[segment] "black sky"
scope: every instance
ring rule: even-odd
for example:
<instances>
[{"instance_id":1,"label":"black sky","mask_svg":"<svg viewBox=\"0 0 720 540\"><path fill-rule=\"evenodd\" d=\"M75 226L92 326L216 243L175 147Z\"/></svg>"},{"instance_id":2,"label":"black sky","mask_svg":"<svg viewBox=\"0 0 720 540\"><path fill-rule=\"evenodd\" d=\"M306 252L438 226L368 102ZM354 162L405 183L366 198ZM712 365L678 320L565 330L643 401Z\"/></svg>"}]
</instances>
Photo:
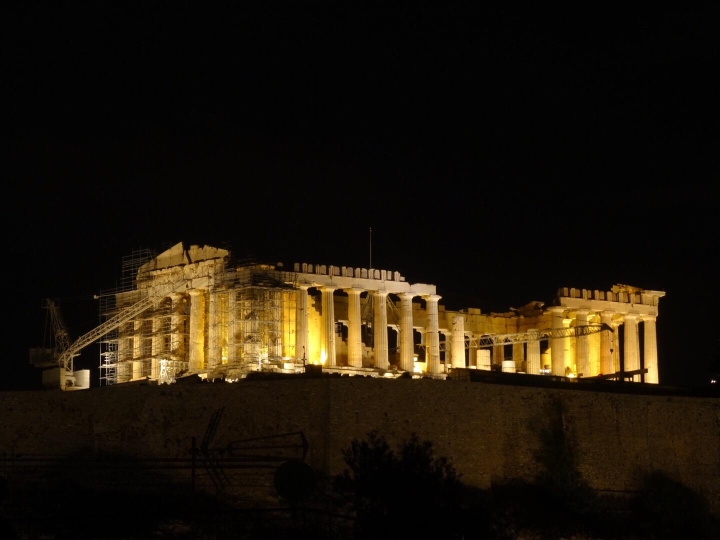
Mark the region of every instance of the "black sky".
<instances>
[{"instance_id":1,"label":"black sky","mask_svg":"<svg viewBox=\"0 0 720 540\"><path fill-rule=\"evenodd\" d=\"M236 254L277 261L367 266L369 226L373 228L373 264L402 272L410 281L435 283L448 308L480 307L484 312L508 310L535 299L550 302L561 285L606 290L617 282L666 291L658 322L661 380L675 384L701 384L711 357L720 347L715 314L719 298L717 286L719 152L716 11L660 13L642 17L616 13L590 13L574 18L546 13L509 14L464 3L439 7L354 5L311 2L222 9L189 3L147 3L143 7L76 2L44 6L19 3L3 23L3 82L8 158L5 162L6 273L15 326L4 364L26 363L26 349L43 341L42 298L58 298L73 338L91 329L97 321L93 294L116 285L122 257L139 248L161 249L179 241L228 246ZM82 361L94 365L98 360L86 352Z\"/></svg>"}]
</instances>

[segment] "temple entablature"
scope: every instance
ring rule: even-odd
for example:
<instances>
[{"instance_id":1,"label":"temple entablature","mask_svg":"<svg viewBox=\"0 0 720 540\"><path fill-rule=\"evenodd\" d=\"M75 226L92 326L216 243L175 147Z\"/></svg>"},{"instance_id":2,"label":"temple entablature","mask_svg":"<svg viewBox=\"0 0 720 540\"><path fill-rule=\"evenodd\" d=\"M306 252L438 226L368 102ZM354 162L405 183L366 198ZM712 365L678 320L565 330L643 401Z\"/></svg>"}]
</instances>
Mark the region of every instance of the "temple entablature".
<instances>
[{"instance_id":1,"label":"temple entablature","mask_svg":"<svg viewBox=\"0 0 720 540\"><path fill-rule=\"evenodd\" d=\"M353 277L365 279L388 281L404 282L405 278L399 272L395 271L377 269L357 268L343 266L323 265L316 265L305 263L294 263L294 272L298 273L345 277Z\"/></svg>"},{"instance_id":2,"label":"temple entablature","mask_svg":"<svg viewBox=\"0 0 720 540\"><path fill-rule=\"evenodd\" d=\"M361 289L365 291L382 291L394 294L413 293L417 296L436 294L436 286L428 284L410 284L397 272L382 271L378 270L355 269L344 267L329 267L319 266L320 270L314 273L294 272L295 283L316 287L332 286L338 289ZM307 265L309 270L316 269L311 265ZM378 277L364 277L372 274ZM296 262L295 269L301 266Z\"/></svg>"},{"instance_id":3,"label":"temple entablature","mask_svg":"<svg viewBox=\"0 0 720 540\"><path fill-rule=\"evenodd\" d=\"M631 286L619 284L612 287L610 291L604 291L570 288L566 287L559 289L557 297L558 305L572 309L588 309L593 312L610 311L621 314L628 313L642 315L657 316L658 312L659 299L665 296L664 291L645 290Z\"/></svg>"}]
</instances>

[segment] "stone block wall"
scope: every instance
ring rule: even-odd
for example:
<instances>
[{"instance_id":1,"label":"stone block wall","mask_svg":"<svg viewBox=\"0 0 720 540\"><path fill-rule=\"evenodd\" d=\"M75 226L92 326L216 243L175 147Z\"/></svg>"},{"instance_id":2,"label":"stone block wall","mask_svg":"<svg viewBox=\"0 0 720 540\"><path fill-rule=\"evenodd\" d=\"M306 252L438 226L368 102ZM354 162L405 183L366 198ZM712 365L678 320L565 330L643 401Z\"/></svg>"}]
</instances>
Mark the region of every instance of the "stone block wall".
<instances>
[{"instance_id":1,"label":"stone block wall","mask_svg":"<svg viewBox=\"0 0 720 540\"><path fill-rule=\"evenodd\" d=\"M420 380L391 380L331 377L319 379L248 381L237 383L154 386L123 385L80 392L0 392L0 455L51 453L103 452L139 457L187 457L193 435L200 441L213 412L225 406L214 443L219 446L245 438L303 431L309 443L308 464L330 475L343 471L342 450L354 439L376 428L392 442L402 442L413 432L433 442L438 454L449 457L465 483L484 489L512 479L531 480L539 470L535 455L541 449L540 432L549 426L553 403L561 404L563 428L578 447L580 471L593 488L600 490L636 491L644 473L657 469L705 496L716 514L720 514L720 400L712 398L648 396L521 387L454 381Z\"/></svg>"}]
</instances>

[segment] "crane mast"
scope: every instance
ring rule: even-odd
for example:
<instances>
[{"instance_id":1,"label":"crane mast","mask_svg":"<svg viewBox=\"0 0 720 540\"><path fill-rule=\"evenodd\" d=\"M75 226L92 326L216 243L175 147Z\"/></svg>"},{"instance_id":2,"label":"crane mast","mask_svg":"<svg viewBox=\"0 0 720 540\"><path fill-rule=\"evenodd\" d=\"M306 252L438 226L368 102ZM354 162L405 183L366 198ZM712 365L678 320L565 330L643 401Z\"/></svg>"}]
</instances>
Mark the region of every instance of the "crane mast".
<instances>
[{"instance_id":1,"label":"crane mast","mask_svg":"<svg viewBox=\"0 0 720 540\"><path fill-rule=\"evenodd\" d=\"M69 334L61 314L59 308L52 299L46 299L45 307L49 312L53 329L55 348L55 354L58 359L70 346Z\"/></svg>"}]
</instances>

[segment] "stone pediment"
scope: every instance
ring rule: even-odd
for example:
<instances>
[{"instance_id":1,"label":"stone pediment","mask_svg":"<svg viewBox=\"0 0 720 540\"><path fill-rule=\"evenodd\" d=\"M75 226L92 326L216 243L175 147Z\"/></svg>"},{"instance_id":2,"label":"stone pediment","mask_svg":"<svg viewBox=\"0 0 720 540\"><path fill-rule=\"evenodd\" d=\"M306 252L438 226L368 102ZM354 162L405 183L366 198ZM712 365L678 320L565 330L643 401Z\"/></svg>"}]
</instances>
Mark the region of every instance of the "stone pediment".
<instances>
[{"instance_id":1,"label":"stone pediment","mask_svg":"<svg viewBox=\"0 0 720 540\"><path fill-rule=\"evenodd\" d=\"M229 257L230 254L228 250L207 246L191 245L187 250L182 242L179 243L168 249L140 267L139 273L195 263L210 260Z\"/></svg>"}]
</instances>

